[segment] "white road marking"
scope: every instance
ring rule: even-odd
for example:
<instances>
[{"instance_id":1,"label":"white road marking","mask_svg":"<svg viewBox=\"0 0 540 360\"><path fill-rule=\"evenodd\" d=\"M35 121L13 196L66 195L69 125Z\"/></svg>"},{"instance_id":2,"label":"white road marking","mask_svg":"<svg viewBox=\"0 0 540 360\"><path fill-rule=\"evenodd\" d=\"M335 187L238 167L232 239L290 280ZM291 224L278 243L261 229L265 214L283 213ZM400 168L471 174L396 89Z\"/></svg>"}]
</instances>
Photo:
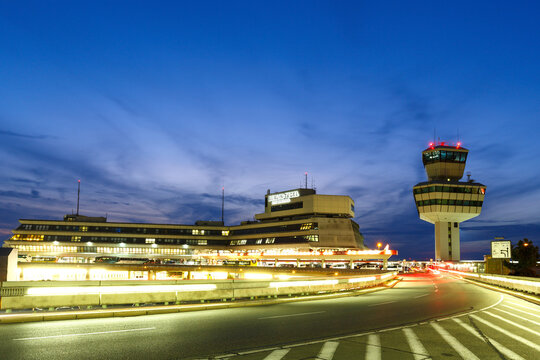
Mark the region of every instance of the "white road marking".
<instances>
[{"instance_id":1,"label":"white road marking","mask_svg":"<svg viewBox=\"0 0 540 360\"><path fill-rule=\"evenodd\" d=\"M368 360L380 360L381 358L381 353L380 336L376 334L372 334L368 336L368 341L366 349L366 354L365 359Z\"/></svg>"},{"instance_id":2,"label":"white road marking","mask_svg":"<svg viewBox=\"0 0 540 360\"><path fill-rule=\"evenodd\" d=\"M511 332L504 329L476 315L470 315L471 317L480 322L494 329L511 338L535 349L540 352L540 346L528 340L516 335Z\"/></svg>"},{"instance_id":3,"label":"white road marking","mask_svg":"<svg viewBox=\"0 0 540 360\"><path fill-rule=\"evenodd\" d=\"M413 298L417 299L415 298L419 298L431 295L432 294L423 294L425 295L421 295L413 297Z\"/></svg>"},{"instance_id":4,"label":"white road marking","mask_svg":"<svg viewBox=\"0 0 540 360\"><path fill-rule=\"evenodd\" d=\"M118 330L106 331L87 333L72 334L56 335L37 337L23 338L13 339L14 341L35 340L44 339L57 338L66 337L85 336L105 334L118 333L126 332L143 331L154 330L157 328L153 327L148 327L150 328L142 328L132 329Z\"/></svg>"},{"instance_id":5,"label":"white road marking","mask_svg":"<svg viewBox=\"0 0 540 360\"><path fill-rule=\"evenodd\" d=\"M417 336L412 329L408 328L403 328L402 330L406 337L406 339L413 354L415 360L426 360L431 359L428 352L422 344Z\"/></svg>"},{"instance_id":6,"label":"white road marking","mask_svg":"<svg viewBox=\"0 0 540 360\"><path fill-rule=\"evenodd\" d=\"M317 357L319 359L326 360L330 360L332 359L337 348L340 342L330 341L329 342L325 342L322 348Z\"/></svg>"},{"instance_id":7,"label":"white road marking","mask_svg":"<svg viewBox=\"0 0 540 360\"><path fill-rule=\"evenodd\" d=\"M368 307L383 305L398 302L396 301L390 301L386 302L380 303L368 305Z\"/></svg>"},{"instance_id":8,"label":"white road marking","mask_svg":"<svg viewBox=\"0 0 540 360\"><path fill-rule=\"evenodd\" d=\"M317 312L300 313L294 314L282 315L263 317L258 319L270 319L288 317L301 316L315 314L325 313L327 311L319 311Z\"/></svg>"},{"instance_id":9,"label":"white road marking","mask_svg":"<svg viewBox=\"0 0 540 360\"><path fill-rule=\"evenodd\" d=\"M474 328L470 325L457 318L452 319L473 335L484 342L488 341L500 352L508 358L512 360L525 360L525 359L499 343L493 339L486 336L484 337Z\"/></svg>"},{"instance_id":10,"label":"white road marking","mask_svg":"<svg viewBox=\"0 0 540 360\"><path fill-rule=\"evenodd\" d=\"M523 330L530 332L535 335L539 337L540 337L540 333L533 330L529 328L522 325L516 323L510 320L504 318L498 315L492 313L488 311L486 311L482 312L496 318L508 323Z\"/></svg>"},{"instance_id":11,"label":"white road marking","mask_svg":"<svg viewBox=\"0 0 540 360\"><path fill-rule=\"evenodd\" d=\"M469 359L480 360L478 357L463 345L440 325L436 323L431 323L431 325L441 336L463 359Z\"/></svg>"},{"instance_id":12,"label":"white road marking","mask_svg":"<svg viewBox=\"0 0 540 360\"><path fill-rule=\"evenodd\" d=\"M513 305L517 306L530 310L538 312L540 312L540 308L538 306L534 307L526 306L525 305L509 301L508 303L512 304Z\"/></svg>"},{"instance_id":13,"label":"white road marking","mask_svg":"<svg viewBox=\"0 0 540 360\"><path fill-rule=\"evenodd\" d=\"M283 358L290 350L291 349L278 349L280 350L275 350L270 354L263 359L265 360L279 360Z\"/></svg>"},{"instance_id":14,"label":"white road marking","mask_svg":"<svg viewBox=\"0 0 540 360\"><path fill-rule=\"evenodd\" d=\"M529 312L522 310L514 308L514 307L503 304L501 304L501 306L509 308L515 311L518 311L526 314L530 316L534 316L535 317L540 318L540 315L533 314Z\"/></svg>"},{"instance_id":15,"label":"white road marking","mask_svg":"<svg viewBox=\"0 0 540 360\"><path fill-rule=\"evenodd\" d=\"M530 322L536 325L536 326L540 326L540 323L535 321L521 316L508 311L507 311L501 309L495 308L492 310L500 311L523 320L526 321Z\"/></svg>"}]
</instances>

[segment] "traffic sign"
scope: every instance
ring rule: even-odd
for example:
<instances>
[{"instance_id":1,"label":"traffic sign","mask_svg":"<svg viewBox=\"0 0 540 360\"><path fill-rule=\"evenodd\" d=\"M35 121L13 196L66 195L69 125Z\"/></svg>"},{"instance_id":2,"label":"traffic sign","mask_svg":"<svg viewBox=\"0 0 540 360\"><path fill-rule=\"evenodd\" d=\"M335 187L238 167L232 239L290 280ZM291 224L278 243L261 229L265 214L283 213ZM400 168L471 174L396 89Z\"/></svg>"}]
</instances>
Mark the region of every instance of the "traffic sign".
<instances>
[{"instance_id":1,"label":"traffic sign","mask_svg":"<svg viewBox=\"0 0 540 360\"><path fill-rule=\"evenodd\" d=\"M505 241L491 241L492 258L500 258L507 259L511 258L511 242L507 240Z\"/></svg>"}]
</instances>

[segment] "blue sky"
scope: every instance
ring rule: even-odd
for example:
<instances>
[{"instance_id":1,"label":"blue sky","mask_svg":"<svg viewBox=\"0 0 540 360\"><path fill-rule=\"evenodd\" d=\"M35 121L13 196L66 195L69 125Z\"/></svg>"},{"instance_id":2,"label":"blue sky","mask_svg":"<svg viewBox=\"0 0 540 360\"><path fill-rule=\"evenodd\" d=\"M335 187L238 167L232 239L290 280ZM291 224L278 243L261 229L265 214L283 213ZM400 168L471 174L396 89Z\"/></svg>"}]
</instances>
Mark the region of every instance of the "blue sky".
<instances>
[{"instance_id":1,"label":"blue sky","mask_svg":"<svg viewBox=\"0 0 540 360\"><path fill-rule=\"evenodd\" d=\"M226 223L235 224L263 210L265 190L279 191L298 187L306 170L320 193L350 195L356 203L356 217L369 247L382 240L400 251L399 258L431 258L434 252L433 226L418 219L412 195L412 186L426 179L420 156L436 131L441 140L456 141L458 137L470 151L467 167L474 179L488 186L482 215L461 225L462 258L480 259L494 237L539 239L540 231L540 176L537 141L540 130L540 62L538 6L535 2L347 2L343 1L231 2L43 2L0 2L0 239L7 239L20 218L59 219L76 207L77 178L82 180L81 214L106 215L113 221L185 223L220 217L220 190L226 186Z\"/></svg>"}]
</instances>

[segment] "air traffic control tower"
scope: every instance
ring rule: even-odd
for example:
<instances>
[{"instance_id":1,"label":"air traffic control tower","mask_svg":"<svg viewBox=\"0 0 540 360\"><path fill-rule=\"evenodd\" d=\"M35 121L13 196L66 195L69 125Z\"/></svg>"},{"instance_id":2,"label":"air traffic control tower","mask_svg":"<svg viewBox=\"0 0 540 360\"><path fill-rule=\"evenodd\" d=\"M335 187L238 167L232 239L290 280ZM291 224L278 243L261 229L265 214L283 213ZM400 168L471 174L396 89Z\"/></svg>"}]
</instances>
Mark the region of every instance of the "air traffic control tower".
<instances>
[{"instance_id":1,"label":"air traffic control tower","mask_svg":"<svg viewBox=\"0 0 540 360\"><path fill-rule=\"evenodd\" d=\"M415 201L420 219L435 224L435 259L445 261L460 261L460 244L459 223L470 219L480 214L486 190L486 186L471 180L469 174L466 182L459 181L463 176L468 153L468 149L462 148L460 143L454 146L450 146L443 142L429 144L431 146L422 152L422 159L429 181L419 183L413 187Z\"/></svg>"}]
</instances>

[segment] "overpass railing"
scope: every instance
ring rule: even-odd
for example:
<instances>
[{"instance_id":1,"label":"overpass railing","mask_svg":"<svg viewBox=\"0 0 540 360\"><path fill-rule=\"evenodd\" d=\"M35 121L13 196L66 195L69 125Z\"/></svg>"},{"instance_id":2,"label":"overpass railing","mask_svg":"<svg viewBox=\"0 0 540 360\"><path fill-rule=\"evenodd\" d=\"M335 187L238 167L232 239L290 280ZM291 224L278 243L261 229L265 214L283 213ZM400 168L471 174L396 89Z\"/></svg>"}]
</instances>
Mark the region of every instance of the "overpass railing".
<instances>
[{"instance_id":1,"label":"overpass railing","mask_svg":"<svg viewBox=\"0 0 540 360\"><path fill-rule=\"evenodd\" d=\"M540 295L540 278L523 277L492 274L484 274L463 272L454 270L447 270L441 269L441 270L456 274L469 279L505 288L524 292L537 295Z\"/></svg>"},{"instance_id":2,"label":"overpass railing","mask_svg":"<svg viewBox=\"0 0 540 360\"><path fill-rule=\"evenodd\" d=\"M0 283L0 309L29 309L85 306L90 307L98 306L153 303L178 304L185 302L219 300L252 299L256 298L314 294L358 289L378 286L396 277L398 272L382 272L382 273L358 276L340 276L282 280L184 280L162 281L28 281L13 281Z\"/></svg>"}]
</instances>

